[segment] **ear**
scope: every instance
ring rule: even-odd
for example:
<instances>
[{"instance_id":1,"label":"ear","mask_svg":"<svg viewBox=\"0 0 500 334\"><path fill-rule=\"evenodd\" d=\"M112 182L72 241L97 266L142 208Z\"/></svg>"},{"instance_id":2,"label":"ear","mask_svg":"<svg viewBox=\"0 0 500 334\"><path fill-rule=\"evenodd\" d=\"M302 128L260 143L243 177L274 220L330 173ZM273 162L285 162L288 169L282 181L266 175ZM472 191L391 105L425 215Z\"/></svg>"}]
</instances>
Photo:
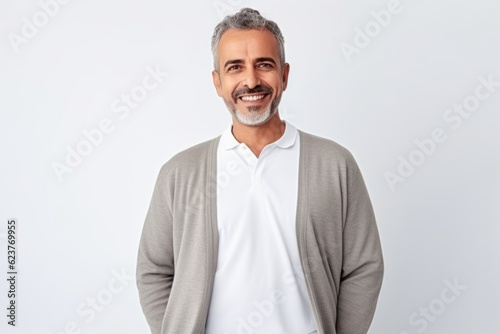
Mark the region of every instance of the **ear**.
<instances>
[{"instance_id":1,"label":"ear","mask_svg":"<svg viewBox=\"0 0 500 334\"><path fill-rule=\"evenodd\" d=\"M222 90L220 76L218 72L214 70L212 72L212 76L214 87L216 88L218 96L222 97Z\"/></svg>"},{"instance_id":2,"label":"ear","mask_svg":"<svg viewBox=\"0 0 500 334\"><path fill-rule=\"evenodd\" d=\"M290 65L287 63L286 62L283 68L282 74L283 90L284 91L286 90L288 82L288 77L289 75Z\"/></svg>"}]
</instances>

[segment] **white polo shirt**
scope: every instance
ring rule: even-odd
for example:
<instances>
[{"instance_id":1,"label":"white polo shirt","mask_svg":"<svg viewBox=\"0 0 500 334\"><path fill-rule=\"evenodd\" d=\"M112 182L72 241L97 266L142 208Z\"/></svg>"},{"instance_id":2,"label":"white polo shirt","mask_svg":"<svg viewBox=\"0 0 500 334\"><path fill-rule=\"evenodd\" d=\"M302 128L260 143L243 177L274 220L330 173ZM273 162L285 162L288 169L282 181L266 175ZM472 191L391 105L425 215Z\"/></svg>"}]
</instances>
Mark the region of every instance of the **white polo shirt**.
<instances>
[{"instance_id":1,"label":"white polo shirt","mask_svg":"<svg viewBox=\"0 0 500 334\"><path fill-rule=\"evenodd\" d=\"M296 220L300 140L298 130L285 120L286 128L282 137L264 148L258 159L244 143L239 143L232 134L232 125L223 133L220 139L217 156L217 210L219 241L217 269L206 328L206 334L304 334L315 333L316 323L309 299L299 256L296 233Z\"/></svg>"}]
</instances>

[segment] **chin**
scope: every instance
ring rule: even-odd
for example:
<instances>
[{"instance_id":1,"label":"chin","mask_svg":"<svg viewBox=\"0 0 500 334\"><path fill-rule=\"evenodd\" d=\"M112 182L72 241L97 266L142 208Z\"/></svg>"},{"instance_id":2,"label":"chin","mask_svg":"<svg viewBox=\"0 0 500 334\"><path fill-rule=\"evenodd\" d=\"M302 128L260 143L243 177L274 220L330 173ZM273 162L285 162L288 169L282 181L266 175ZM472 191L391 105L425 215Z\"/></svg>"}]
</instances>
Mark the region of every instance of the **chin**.
<instances>
[{"instance_id":1,"label":"chin","mask_svg":"<svg viewBox=\"0 0 500 334\"><path fill-rule=\"evenodd\" d=\"M248 112L242 112L236 109L233 112L233 116L241 123L248 126L259 126L268 122L276 113L278 109L276 108L271 112L269 107L262 112L258 112L252 111Z\"/></svg>"}]
</instances>

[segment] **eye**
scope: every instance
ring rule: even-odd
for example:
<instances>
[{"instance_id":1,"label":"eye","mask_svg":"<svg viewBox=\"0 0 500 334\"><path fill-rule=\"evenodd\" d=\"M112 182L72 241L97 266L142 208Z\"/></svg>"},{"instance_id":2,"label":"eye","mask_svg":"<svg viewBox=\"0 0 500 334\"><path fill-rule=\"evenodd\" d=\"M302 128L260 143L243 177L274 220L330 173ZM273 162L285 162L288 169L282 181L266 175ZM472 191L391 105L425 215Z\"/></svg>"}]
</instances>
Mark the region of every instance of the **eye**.
<instances>
[{"instance_id":1,"label":"eye","mask_svg":"<svg viewBox=\"0 0 500 334\"><path fill-rule=\"evenodd\" d=\"M240 65L233 65L229 67L228 66L227 71L234 71L240 69Z\"/></svg>"},{"instance_id":2,"label":"eye","mask_svg":"<svg viewBox=\"0 0 500 334\"><path fill-rule=\"evenodd\" d=\"M268 63L262 63L258 64L258 67L261 68L271 68L273 67L272 64Z\"/></svg>"}]
</instances>

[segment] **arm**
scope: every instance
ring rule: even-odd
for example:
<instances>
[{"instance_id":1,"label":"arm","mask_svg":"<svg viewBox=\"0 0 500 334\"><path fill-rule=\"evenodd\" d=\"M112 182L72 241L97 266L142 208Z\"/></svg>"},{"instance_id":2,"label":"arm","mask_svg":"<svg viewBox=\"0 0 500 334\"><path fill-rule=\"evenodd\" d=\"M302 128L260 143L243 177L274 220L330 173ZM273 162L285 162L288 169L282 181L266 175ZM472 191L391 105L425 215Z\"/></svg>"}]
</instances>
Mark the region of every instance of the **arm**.
<instances>
[{"instance_id":1,"label":"arm","mask_svg":"<svg viewBox=\"0 0 500 334\"><path fill-rule=\"evenodd\" d=\"M343 266L337 308L338 312L336 325L338 334L366 334L372 321L381 287L383 275L383 259L380 241L373 210L366 187L359 169L355 161L351 159L347 165L346 181L343 196L346 200L343 233Z\"/></svg>"},{"instance_id":2,"label":"arm","mask_svg":"<svg viewBox=\"0 0 500 334\"><path fill-rule=\"evenodd\" d=\"M140 241L137 263L136 277L141 305L152 334L160 334L163 319L167 305L171 289L174 276L174 267L172 237L172 216L168 199L168 190L167 186L168 182L165 176L165 165L157 179L149 209L144 224Z\"/></svg>"}]
</instances>

